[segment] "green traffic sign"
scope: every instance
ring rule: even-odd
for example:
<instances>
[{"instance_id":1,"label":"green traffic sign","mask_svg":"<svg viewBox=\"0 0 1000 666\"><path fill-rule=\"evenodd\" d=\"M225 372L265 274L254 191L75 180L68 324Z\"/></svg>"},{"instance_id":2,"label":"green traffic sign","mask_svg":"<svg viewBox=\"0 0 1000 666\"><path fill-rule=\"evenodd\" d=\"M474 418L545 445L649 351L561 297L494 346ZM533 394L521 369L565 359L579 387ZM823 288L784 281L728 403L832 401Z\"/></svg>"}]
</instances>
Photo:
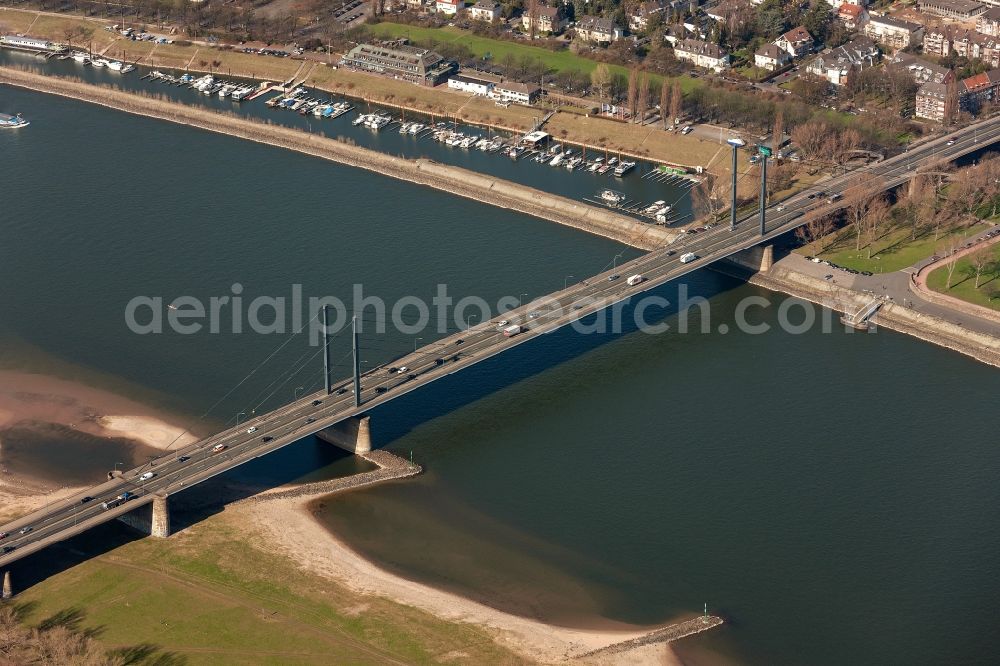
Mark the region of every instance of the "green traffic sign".
<instances>
[{"instance_id":1,"label":"green traffic sign","mask_svg":"<svg viewBox=\"0 0 1000 666\"><path fill-rule=\"evenodd\" d=\"M757 147L760 154L766 157L772 157L772 152L771 148L762 145Z\"/></svg>"}]
</instances>

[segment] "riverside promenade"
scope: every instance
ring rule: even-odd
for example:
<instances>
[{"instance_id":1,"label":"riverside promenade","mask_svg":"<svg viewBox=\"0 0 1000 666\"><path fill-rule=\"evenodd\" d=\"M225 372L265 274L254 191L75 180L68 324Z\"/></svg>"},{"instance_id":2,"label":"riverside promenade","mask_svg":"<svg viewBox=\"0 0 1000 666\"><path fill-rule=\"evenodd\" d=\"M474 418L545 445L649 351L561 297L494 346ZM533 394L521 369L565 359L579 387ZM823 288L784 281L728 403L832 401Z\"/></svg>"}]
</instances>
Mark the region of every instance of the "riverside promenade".
<instances>
[{"instance_id":1,"label":"riverside promenade","mask_svg":"<svg viewBox=\"0 0 1000 666\"><path fill-rule=\"evenodd\" d=\"M645 251L660 248L677 237L676 232L607 210L473 171L424 159L404 159L283 125L268 123L87 83L77 80L50 76L17 69L0 67L0 84L12 85L44 93L55 94L108 107L116 110L181 124L291 150L433 188L492 205L531 215L608 238Z\"/></svg>"}]
</instances>

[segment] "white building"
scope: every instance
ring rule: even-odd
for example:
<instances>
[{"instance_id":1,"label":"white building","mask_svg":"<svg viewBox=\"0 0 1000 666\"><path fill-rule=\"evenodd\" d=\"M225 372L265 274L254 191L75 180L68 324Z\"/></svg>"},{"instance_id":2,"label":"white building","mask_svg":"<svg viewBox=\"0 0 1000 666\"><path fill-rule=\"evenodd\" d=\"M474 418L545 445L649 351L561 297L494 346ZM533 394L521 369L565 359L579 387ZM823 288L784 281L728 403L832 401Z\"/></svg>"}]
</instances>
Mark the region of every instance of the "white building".
<instances>
[{"instance_id":1,"label":"white building","mask_svg":"<svg viewBox=\"0 0 1000 666\"><path fill-rule=\"evenodd\" d=\"M774 43L793 57L800 57L812 51L814 43L813 39L809 32L802 26L798 26L780 36Z\"/></svg>"},{"instance_id":2,"label":"white building","mask_svg":"<svg viewBox=\"0 0 1000 666\"><path fill-rule=\"evenodd\" d=\"M489 96L493 90L495 85L493 81L486 80L463 74L457 74L452 76L448 80L448 86L449 88L482 96Z\"/></svg>"},{"instance_id":3,"label":"white building","mask_svg":"<svg viewBox=\"0 0 1000 666\"><path fill-rule=\"evenodd\" d=\"M501 9L500 4L492 0L480 0L470 8L471 19L488 22L492 22L498 19L501 14Z\"/></svg>"},{"instance_id":4,"label":"white building","mask_svg":"<svg viewBox=\"0 0 1000 666\"><path fill-rule=\"evenodd\" d=\"M911 45L918 45L922 44L924 29L922 25L885 16L870 15L863 31L865 35L878 42L896 49L901 49Z\"/></svg>"},{"instance_id":5,"label":"white building","mask_svg":"<svg viewBox=\"0 0 1000 666\"><path fill-rule=\"evenodd\" d=\"M530 105L537 99L541 92L540 87L516 82L501 82L494 85L490 96L500 103L509 103L511 102L524 105Z\"/></svg>"},{"instance_id":6,"label":"white building","mask_svg":"<svg viewBox=\"0 0 1000 666\"><path fill-rule=\"evenodd\" d=\"M729 63L729 54L716 44L699 40L688 39L678 41L674 46L675 57L679 60L683 60L704 68L719 72L728 67Z\"/></svg>"},{"instance_id":7,"label":"white building","mask_svg":"<svg viewBox=\"0 0 1000 666\"><path fill-rule=\"evenodd\" d=\"M869 39L861 37L834 49L825 50L809 63L806 68L807 72L827 79L831 84L839 86L846 85L852 72L874 66L878 61L880 54L878 47Z\"/></svg>"},{"instance_id":8,"label":"white building","mask_svg":"<svg viewBox=\"0 0 1000 666\"><path fill-rule=\"evenodd\" d=\"M766 44L756 51L754 57L754 63L756 67L772 71L779 69L791 63L792 57L788 52L782 49L775 44Z\"/></svg>"},{"instance_id":9,"label":"white building","mask_svg":"<svg viewBox=\"0 0 1000 666\"><path fill-rule=\"evenodd\" d=\"M436 0L436 11L443 14L450 15L454 15L464 7L464 0Z\"/></svg>"},{"instance_id":10,"label":"white building","mask_svg":"<svg viewBox=\"0 0 1000 666\"><path fill-rule=\"evenodd\" d=\"M610 19L602 17L592 16L585 16L576 23L575 28L576 36L582 40L594 43L611 43L622 37L621 29Z\"/></svg>"}]
</instances>

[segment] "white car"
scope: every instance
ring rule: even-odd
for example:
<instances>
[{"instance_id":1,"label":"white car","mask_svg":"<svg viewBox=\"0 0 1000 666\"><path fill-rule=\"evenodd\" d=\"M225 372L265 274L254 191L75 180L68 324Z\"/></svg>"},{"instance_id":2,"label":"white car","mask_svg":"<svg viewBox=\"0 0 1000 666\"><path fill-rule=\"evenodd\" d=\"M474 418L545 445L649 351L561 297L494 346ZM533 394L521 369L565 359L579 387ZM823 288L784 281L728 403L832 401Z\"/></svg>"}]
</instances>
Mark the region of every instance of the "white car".
<instances>
[{"instance_id":1,"label":"white car","mask_svg":"<svg viewBox=\"0 0 1000 666\"><path fill-rule=\"evenodd\" d=\"M251 434L255 433L258 429L256 426L253 426L246 430L247 434Z\"/></svg>"},{"instance_id":2,"label":"white car","mask_svg":"<svg viewBox=\"0 0 1000 666\"><path fill-rule=\"evenodd\" d=\"M138 481L143 482L151 479L155 477L156 475L155 473L151 472L147 472L138 477Z\"/></svg>"},{"instance_id":3,"label":"white car","mask_svg":"<svg viewBox=\"0 0 1000 666\"><path fill-rule=\"evenodd\" d=\"M785 209L785 205L781 204L777 206L776 205L775 210L778 212L780 212L784 210Z\"/></svg>"},{"instance_id":4,"label":"white car","mask_svg":"<svg viewBox=\"0 0 1000 666\"><path fill-rule=\"evenodd\" d=\"M951 146L954 145L955 141L954 139L949 139L946 144L947 146Z\"/></svg>"},{"instance_id":5,"label":"white car","mask_svg":"<svg viewBox=\"0 0 1000 666\"><path fill-rule=\"evenodd\" d=\"M401 374L405 373L409 371L409 368L406 366L401 366L401 367L397 369L396 374Z\"/></svg>"},{"instance_id":6,"label":"white car","mask_svg":"<svg viewBox=\"0 0 1000 666\"><path fill-rule=\"evenodd\" d=\"M498 327L502 328L510 324L509 320L504 319L498 322Z\"/></svg>"}]
</instances>

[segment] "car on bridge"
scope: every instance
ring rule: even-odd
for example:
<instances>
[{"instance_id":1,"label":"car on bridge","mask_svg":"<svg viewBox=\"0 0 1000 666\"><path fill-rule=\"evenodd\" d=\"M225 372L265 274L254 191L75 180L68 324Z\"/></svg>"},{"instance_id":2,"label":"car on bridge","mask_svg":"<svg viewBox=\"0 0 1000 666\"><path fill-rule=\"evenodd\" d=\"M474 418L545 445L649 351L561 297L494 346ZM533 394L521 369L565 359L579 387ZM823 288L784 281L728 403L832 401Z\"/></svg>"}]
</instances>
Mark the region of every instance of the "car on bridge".
<instances>
[{"instance_id":1,"label":"car on bridge","mask_svg":"<svg viewBox=\"0 0 1000 666\"><path fill-rule=\"evenodd\" d=\"M25 526L27 527L22 528L19 533L23 535L27 534L33 531L33 527L29 526Z\"/></svg>"},{"instance_id":2,"label":"car on bridge","mask_svg":"<svg viewBox=\"0 0 1000 666\"><path fill-rule=\"evenodd\" d=\"M9 536L9 533L5 532L0 532L0 539L3 539Z\"/></svg>"},{"instance_id":3,"label":"car on bridge","mask_svg":"<svg viewBox=\"0 0 1000 666\"><path fill-rule=\"evenodd\" d=\"M146 472L138 477L138 481L142 482L147 481L155 477L157 475L153 472Z\"/></svg>"},{"instance_id":4,"label":"car on bridge","mask_svg":"<svg viewBox=\"0 0 1000 666\"><path fill-rule=\"evenodd\" d=\"M220 444L217 444L213 447L212 452L220 452L226 449L227 445L222 443L218 443Z\"/></svg>"},{"instance_id":5,"label":"car on bridge","mask_svg":"<svg viewBox=\"0 0 1000 666\"><path fill-rule=\"evenodd\" d=\"M258 429L256 426L253 426L246 430L247 434L251 434L255 433Z\"/></svg>"},{"instance_id":6,"label":"car on bridge","mask_svg":"<svg viewBox=\"0 0 1000 666\"><path fill-rule=\"evenodd\" d=\"M16 546L8 545L9 546L4 546L1 553L6 554L12 552L16 549Z\"/></svg>"}]
</instances>

